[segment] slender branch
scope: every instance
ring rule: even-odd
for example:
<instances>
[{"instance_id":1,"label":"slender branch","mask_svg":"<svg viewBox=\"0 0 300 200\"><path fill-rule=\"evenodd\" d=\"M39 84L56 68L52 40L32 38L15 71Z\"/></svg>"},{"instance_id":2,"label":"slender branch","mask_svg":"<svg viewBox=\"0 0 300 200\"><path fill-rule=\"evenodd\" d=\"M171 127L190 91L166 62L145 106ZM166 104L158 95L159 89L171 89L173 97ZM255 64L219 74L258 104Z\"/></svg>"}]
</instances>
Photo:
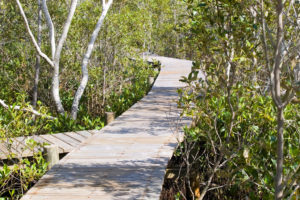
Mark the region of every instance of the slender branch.
<instances>
[{"instance_id":1,"label":"slender branch","mask_svg":"<svg viewBox=\"0 0 300 200\"><path fill-rule=\"evenodd\" d=\"M227 183L226 185L216 186L211 188L207 190L207 192L213 190L222 188L228 186Z\"/></svg>"},{"instance_id":2,"label":"slender branch","mask_svg":"<svg viewBox=\"0 0 300 200\"><path fill-rule=\"evenodd\" d=\"M300 187L300 185L297 185L289 197L288 200L293 200L291 199L295 196L293 195L298 195L296 193ZM296 198L297 198L297 197L296 196Z\"/></svg>"},{"instance_id":3,"label":"slender branch","mask_svg":"<svg viewBox=\"0 0 300 200\"><path fill-rule=\"evenodd\" d=\"M288 184L288 182L291 182L291 186L293 186L293 183L297 180L297 176L296 176L298 172L300 169L300 163L296 168L295 170L291 170L291 171L284 179L284 188L286 188ZM289 191L289 187L287 191L286 189L286 192Z\"/></svg>"},{"instance_id":4,"label":"slender branch","mask_svg":"<svg viewBox=\"0 0 300 200\"><path fill-rule=\"evenodd\" d=\"M259 187L263 188L269 192L271 194L274 192L267 187L267 186L260 184L257 183L253 181L251 181L251 182ZM248 175L248 174L247 173L247 175Z\"/></svg>"},{"instance_id":5,"label":"slender branch","mask_svg":"<svg viewBox=\"0 0 300 200\"><path fill-rule=\"evenodd\" d=\"M205 187L204 188L201 192L201 194L199 198L199 200L202 200L208 191L211 184L213 177L214 179L215 174L218 170L220 166L220 163L223 157L223 156L221 153L218 159L213 168L211 175L209 177Z\"/></svg>"},{"instance_id":6,"label":"slender branch","mask_svg":"<svg viewBox=\"0 0 300 200\"><path fill-rule=\"evenodd\" d=\"M53 23L50 15L48 9L47 5L46 0L42 0L42 6L43 12L45 16L46 20L49 30L49 36L51 47L51 55L53 60L54 60L55 50L56 52L55 36L55 32Z\"/></svg>"},{"instance_id":7,"label":"slender branch","mask_svg":"<svg viewBox=\"0 0 300 200\"><path fill-rule=\"evenodd\" d=\"M76 119L80 100L86 87L88 80L88 64L90 57L91 56L95 41L96 41L97 37L102 26L105 18L110 7L113 1L114 0L109 0L105 5L103 8L102 13L100 17L92 34L91 39L88 45L88 48L84 56L82 63L82 79L78 88L76 92L72 106L72 108L71 115L73 119ZM106 0L102 1L104 2Z\"/></svg>"},{"instance_id":8,"label":"slender branch","mask_svg":"<svg viewBox=\"0 0 300 200\"><path fill-rule=\"evenodd\" d=\"M280 96L280 87L281 89L280 82L280 75L282 63L282 52L283 36L284 38L283 31L284 33L283 26L283 5L281 0L278 0L277 10L278 15L278 19L277 24L278 22L277 33L277 42L276 46L274 64L273 68L273 72L272 72L274 76L273 83L271 84L275 84L274 87L275 97L280 105L282 104Z\"/></svg>"},{"instance_id":9,"label":"slender branch","mask_svg":"<svg viewBox=\"0 0 300 200\"><path fill-rule=\"evenodd\" d=\"M271 72L270 63L268 52L269 51L268 49L266 35L266 24L264 14L264 4L263 0L261 0L261 15L262 31L262 35L263 45L264 51L266 62L267 67Z\"/></svg>"},{"instance_id":10,"label":"slender branch","mask_svg":"<svg viewBox=\"0 0 300 200\"><path fill-rule=\"evenodd\" d=\"M274 39L272 35L271 30L269 28L267 23L265 21L265 25L266 29L268 35L267 35L269 38L271 44L274 49L276 46L274 42Z\"/></svg>"},{"instance_id":11,"label":"slender branch","mask_svg":"<svg viewBox=\"0 0 300 200\"><path fill-rule=\"evenodd\" d=\"M38 53L36 56L35 74L34 81L33 91L32 104L35 109L37 102L38 91L38 87L40 71L40 57ZM39 47L41 47L42 33L42 9L41 0L38 0L38 18L37 22L38 26L37 41Z\"/></svg>"},{"instance_id":12,"label":"slender branch","mask_svg":"<svg viewBox=\"0 0 300 200\"><path fill-rule=\"evenodd\" d=\"M29 112L37 116L39 116L49 119L54 120L52 119L56 119L57 118L48 115L42 114L35 110L30 106L29 108L22 108L19 106L10 106L6 104L5 103L4 101L0 99L0 105L6 109L10 109L19 110L26 112Z\"/></svg>"},{"instance_id":13,"label":"slender branch","mask_svg":"<svg viewBox=\"0 0 300 200\"><path fill-rule=\"evenodd\" d=\"M59 62L62 49L62 48L67 37L72 20L73 17L77 6L78 0L73 0L71 4L70 10L68 16L64 25L62 34L58 43L54 58L54 61L58 63Z\"/></svg>"},{"instance_id":14,"label":"slender branch","mask_svg":"<svg viewBox=\"0 0 300 200\"><path fill-rule=\"evenodd\" d=\"M283 99L283 105L282 106L283 108L287 106L293 99L295 95L293 90L291 89L287 91Z\"/></svg>"},{"instance_id":15,"label":"slender branch","mask_svg":"<svg viewBox=\"0 0 300 200\"><path fill-rule=\"evenodd\" d=\"M24 20L26 27L27 30L36 49L40 56L44 58L50 65L50 66L54 67L54 63L53 62L47 55L42 52L29 26L29 25L28 21L21 4L19 0L16 0L17 3L20 10L20 12Z\"/></svg>"}]
</instances>

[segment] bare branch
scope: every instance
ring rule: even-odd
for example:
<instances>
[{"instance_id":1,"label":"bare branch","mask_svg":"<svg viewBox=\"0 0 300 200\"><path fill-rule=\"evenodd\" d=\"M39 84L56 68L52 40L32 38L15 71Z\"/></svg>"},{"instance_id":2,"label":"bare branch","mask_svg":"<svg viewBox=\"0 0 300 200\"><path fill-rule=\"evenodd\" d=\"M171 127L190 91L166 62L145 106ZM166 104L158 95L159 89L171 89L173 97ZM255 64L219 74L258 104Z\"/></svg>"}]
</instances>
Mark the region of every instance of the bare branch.
<instances>
[{"instance_id":1,"label":"bare branch","mask_svg":"<svg viewBox=\"0 0 300 200\"><path fill-rule=\"evenodd\" d=\"M55 36L55 32L53 23L50 15L48 9L47 5L46 0L42 0L42 6L43 12L45 16L49 30L49 35L51 47L51 55L53 60L54 60L55 50L56 52Z\"/></svg>"},{"instance_id":2,"label":"bare branch","mask_svg":"<svg viewBox=\"0 0 300 200\"><path fill-rule=\"evenodd\" d=\"M78 0L73 0L72 2L68 16L63 28L63 31L57 46L57 49L56 49L54 61L57 62L60 60L60 56L61 54L62 48L67 37L68 32L71 24L72 20L73 17L77 6Z\"/></svg>"},{"instance_id":3,"label":"bare branch","mask_svg":"<svg viewBox=\"0 0 300 200\"><path fill-rule=\"evenodd\" d=\"M105 5L103 8L102 13L100 17L92 34L91 39L88 45L88 48L84 56L82 63L82 79L75 95L74 100L72 105L72 109L71 114L72 118L75 119L77 118L77 115L79 103L88 81L88 64L90 57L91 56L95 41L96 41L97 37L102 26L105 18L110 7L113 1L114 0L109 0ZM106 0L102 1L105 2L105 1Z\"/></svg>"},{"instance_id":4,"label":"bare branch","mask_svg":"<svg viewBox=\"0 0 300 200\"><path fill-rule=\"evenodd\" d=\"M289 197L288 200L293 200L291 199L295 196L293 195L298 195L296 193L300 187L300 185L298 184L293 191Z\"/></svg>"},{"instance_id":5,"label":"bare branch","mask_svg":"<svg viewBox=\"0 0 300 200\"><path fill-rule=\"evenodd\" d=\"M53 62L47 55L42 52L29 26L29 25L28 21L21 4L19 0L16 0L17 3L20 10L20 12L24 20L26 27L27 30L36 49L40 56L44 58L52 67L54 67L54 63Z\"/></svg>"},{"instance_id":6,"label":"bare branch","mask_svg":"<svg viewBox=\"0 0 300 200\"><path fill-rule=\"evenodd\" d=\"M264 4L263 0L261 0L261 15L262 31L262 36L264 51L266 61L267 69L271 71L270 65L270 61L268 53L269 49L268 48L266 34L266 26L264 14Z\"/></svg>"},{"instance_id":7,"label":"bare branch","mask_svg":"<svg viewBox=\"0 0 300 200\"><path fill-rule=\"evenodd\" d=\"M270 41L273 48L277 47L276 46L274 42L274 38L273 38L271 30L269 28L267 23L265 21L266 32L267 30L267 36L268 36Z\"/></svg>"},{"instance_id":8,"label":"bare branch","mask_svg":"<svg viewBox=\"0 0 300 200\"><path fill-rule=\"evenodd\" d=\"M291 182L291 186L293 186L293 181L294 183L297 179L297 175L296 177L297 172L300 170L300 163L296 168L295 170L291 170L289 174L284 178L284 187L287 187L288 183ZM287 192L289 190L288 188Z\"/></svg>"},{"instance_id":9,"label":"bare branch","mask_svg":"<svg viewBox=\"0 0 300 200\"><path fill-rule=\"evenodd\" d=\"M4 101L0 99L0 105L6 109L11 109L24 111L25 112L29 112L37 116L39 116L49 119L50 119L52 120L57 118L50 116L43 114L42 114L35 110L30 106L29 108L22 108L19 106L10 106L6 104L5 103Z\"/></svg>"},{"instance_id":10,"label":"bare branch","mask_svg":"<svg viewBox=\"0 0 300 200\"><path fill-rule=\"evenodd\" d=\"M209 189L206 191L209 191L222 188L227 186L229 185L223 185L219 186L216 186Z\"/></svg>"},{"instance_id":11,"label":"bare branch","mask_svg":"<svg viewBox=\"0 0 300 200\"><path fill-rule=\"evenodd\" d=\"M209 177L205 187L204 188L201 192L201 194L199 198L199 200L202 200L208 191L211 184L213 177L214 179L215 174L218 170L220 166L220 163L223 157L223 155L221 154L218 159L216 163L215 163L212 171Z\"/></svg>"},{"instance_id":12,"label":"bare branch","mask_svg":"<svg viewBox=\"0 0 300 200\"><path fill-rule=\"evenodd\" d=\"M292 90L288 90L285 95L283 99L283 105L281 106L285 107L292 101L295 95L293 90L291 89Z\"/></svg>"}]
</instances>

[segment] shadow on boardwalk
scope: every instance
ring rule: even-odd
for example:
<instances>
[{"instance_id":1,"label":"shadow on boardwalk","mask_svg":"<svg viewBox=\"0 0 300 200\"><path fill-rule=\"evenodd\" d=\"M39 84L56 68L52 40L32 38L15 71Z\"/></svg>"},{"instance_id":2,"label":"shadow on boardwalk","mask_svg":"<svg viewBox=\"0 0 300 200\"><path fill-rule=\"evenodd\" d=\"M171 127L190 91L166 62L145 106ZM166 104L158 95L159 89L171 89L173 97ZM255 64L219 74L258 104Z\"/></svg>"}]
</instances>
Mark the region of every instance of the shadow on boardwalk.
<instances>
[{"instance_id":1,"label":"shadow on boardwalk","mask_svg":"<svg viewBox=\"0 0 300 200\"><path fill-rule=\"evenodd\" d=\"M178 81L181 77L189 73L192 63L191 61L182 60L162 57L154 57L162 62L163 66L160 74L156 80L152 89L145 97L107 126L100 130L91 130L93 135L81 144L64 158L53 168L24 196L23 200L32 199L44 200L73 199L79 200L92 199L106 200L149 199L159 199L167 164L172 155L177 144L180 133L180 127L184 124L189 124L190 120L186 119L179 121L180 112L177 108L176 100L178 100L177 88L186 86Z\"/></svg>"},{"instance_id":2,"label":"shadow on boardwalk","mask_svg":"<svg viewBox=\"0 0 300 200\"><path fill-rule=\"evenodd\" d=\"M117 163L109 164L110 163L104 164L96 163L87 165L72 163L61 166L57 166L47 174L44 177L43 182L37 184L34 189L38 190L44 186L51 187L59 192L62 187L65 195L83 195L79 193L82 189L86 192L85 188L89 188L90 193L85 195L93 197L105 193L107 199L146 199L151 197L151 194L160 194L162 184L153 187L153 183L161 183L161 179L164 175L165 171L161 166L168 162L168 158L162 158L164 159L132 160L121 160ZM47 196L47 191L40 191L40 194ZM169 144L173 147L176 144ZM117 173L111 173L111 171L115 171ZM126 188L125 190L121 188Z\"/></svg>"}]
</instances>

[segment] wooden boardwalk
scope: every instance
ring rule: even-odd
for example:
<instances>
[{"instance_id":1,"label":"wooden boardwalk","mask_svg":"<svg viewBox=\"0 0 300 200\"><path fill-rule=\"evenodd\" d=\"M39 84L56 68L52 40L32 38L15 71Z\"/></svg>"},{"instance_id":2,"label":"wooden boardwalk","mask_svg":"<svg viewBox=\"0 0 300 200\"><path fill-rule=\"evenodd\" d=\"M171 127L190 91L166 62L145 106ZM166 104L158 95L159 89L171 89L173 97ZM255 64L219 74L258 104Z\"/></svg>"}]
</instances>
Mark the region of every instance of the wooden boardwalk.
<instances>
[{"instance_id":1,"label":"wooden boardwalk","mask_svg":"<svg viewBox=\"0 0 300 200\"><path fill-rule=\"evenodd\" d=\"M131 199L159 199L165 172L168 161L171 157L176 146L181 133L179 128L184 124L189 123L189 120L179 120L179 112L176 108L176 100L178 97L176 89L184 85L178 81L180 77L188 74L192 64L190 61L161 57L153 57L162 63L162 67L161 72L148 95L141 100L120 116L114 121L99 131L93 131L95 134L86 140L73 150L56 165L32 188L27 193L22 200L34 199L38 200L49 199L79 200L84 199L114 200Z\"/></svg>"},{"instance_id":2,"label":"wooden boardwalk","mask_svg":"<svg viewBox=\"0 0 300 200\"><path fill-rule=\"evenodd\" d=\"M75 132L69 132L53 134L45 135L39 135L24 137L20 137L0 140L0 160L6 159L8 155L14 154L16 157L20 158L33 156L33 153L41 150L42 145L43 144L53 144L57 145L59 149L59 153L69 153L80 144L88 138L94 134L94 131L79 131ZM41 145L37 145L37 147L33 149L26 143L31 139L37 142L41 144Z\"/></svg>"}]
</instances>

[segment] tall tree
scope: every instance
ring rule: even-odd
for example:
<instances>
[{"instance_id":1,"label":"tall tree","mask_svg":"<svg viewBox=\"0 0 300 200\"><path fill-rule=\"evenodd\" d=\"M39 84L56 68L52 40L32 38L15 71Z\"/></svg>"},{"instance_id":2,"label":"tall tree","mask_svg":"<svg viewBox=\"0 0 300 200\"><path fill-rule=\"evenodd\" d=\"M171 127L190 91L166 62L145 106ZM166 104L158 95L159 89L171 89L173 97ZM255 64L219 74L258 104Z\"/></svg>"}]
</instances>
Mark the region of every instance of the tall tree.
<instances>
[{"instance_id":1,"label":"tall tree","mask_svg":"<svg viewBox=\"0 0 300 200\"><path fill-rule=\"evenodd\" d=\"M63 30L57 45L55 39L55 30L54 25L47 6L46 0L42 0L42 7L43 11L48 27L49 37L51 49L51 58L44 53L42 51L32 32L30 27L26 16L22 6L19 0L16 0L17 3L26 26L26 28L37 51L39 55L47 61L49 65L53 68L52 81L52 97L55 103L56 109L59 114L64 114L65 110L62 104L59 91L59 79L60 63L61 53L69 31L70 27L78 2L78 0L73 0L71 4L67 18L63 27ZM105 1L107 0L102 0L102 13L92 34L91 39L88 45L88 49L83 58L82 65L82 70L83 76L79 87L74 98L71 113L71 117L76 120L78 110L79 102L85 89L88 79L88 71L87 67L91 54L93 50L94 44L101 28L104 20L110 7L114 0Z\"/></svg>"},{"instance_id":2,"label":"tall tree","mask_svg":"<svg viewBox=\"0 0 300 200\"><path fill-rule=\"evenodd\" d=\"M299 28L298 9L296 9L294 0L284 2L283 0L277 0L274 8L276 15L275 17L276 21L276 26L274 27L276 34L274 38L268 27L271 26L265 18L266 13L265 4L269 2L263 0L260 2L261 6L262 34L266 64L269 70L271 91L273 101L277 109L277 163L276 168L275 191L275 199L280 200L284 198L284 192L286 185L283 168L284 168L284 142L285 122L284 115L284 111L287 105L292 101L298 99L295 95L299 90L299 86L298 84L299 80L297 76L298 72L297 64L299 60L300 53L299 49L300 45L300 39L297 32ZM289 31L288 28L292 28Z\"/></svg>"}]
</instances>

